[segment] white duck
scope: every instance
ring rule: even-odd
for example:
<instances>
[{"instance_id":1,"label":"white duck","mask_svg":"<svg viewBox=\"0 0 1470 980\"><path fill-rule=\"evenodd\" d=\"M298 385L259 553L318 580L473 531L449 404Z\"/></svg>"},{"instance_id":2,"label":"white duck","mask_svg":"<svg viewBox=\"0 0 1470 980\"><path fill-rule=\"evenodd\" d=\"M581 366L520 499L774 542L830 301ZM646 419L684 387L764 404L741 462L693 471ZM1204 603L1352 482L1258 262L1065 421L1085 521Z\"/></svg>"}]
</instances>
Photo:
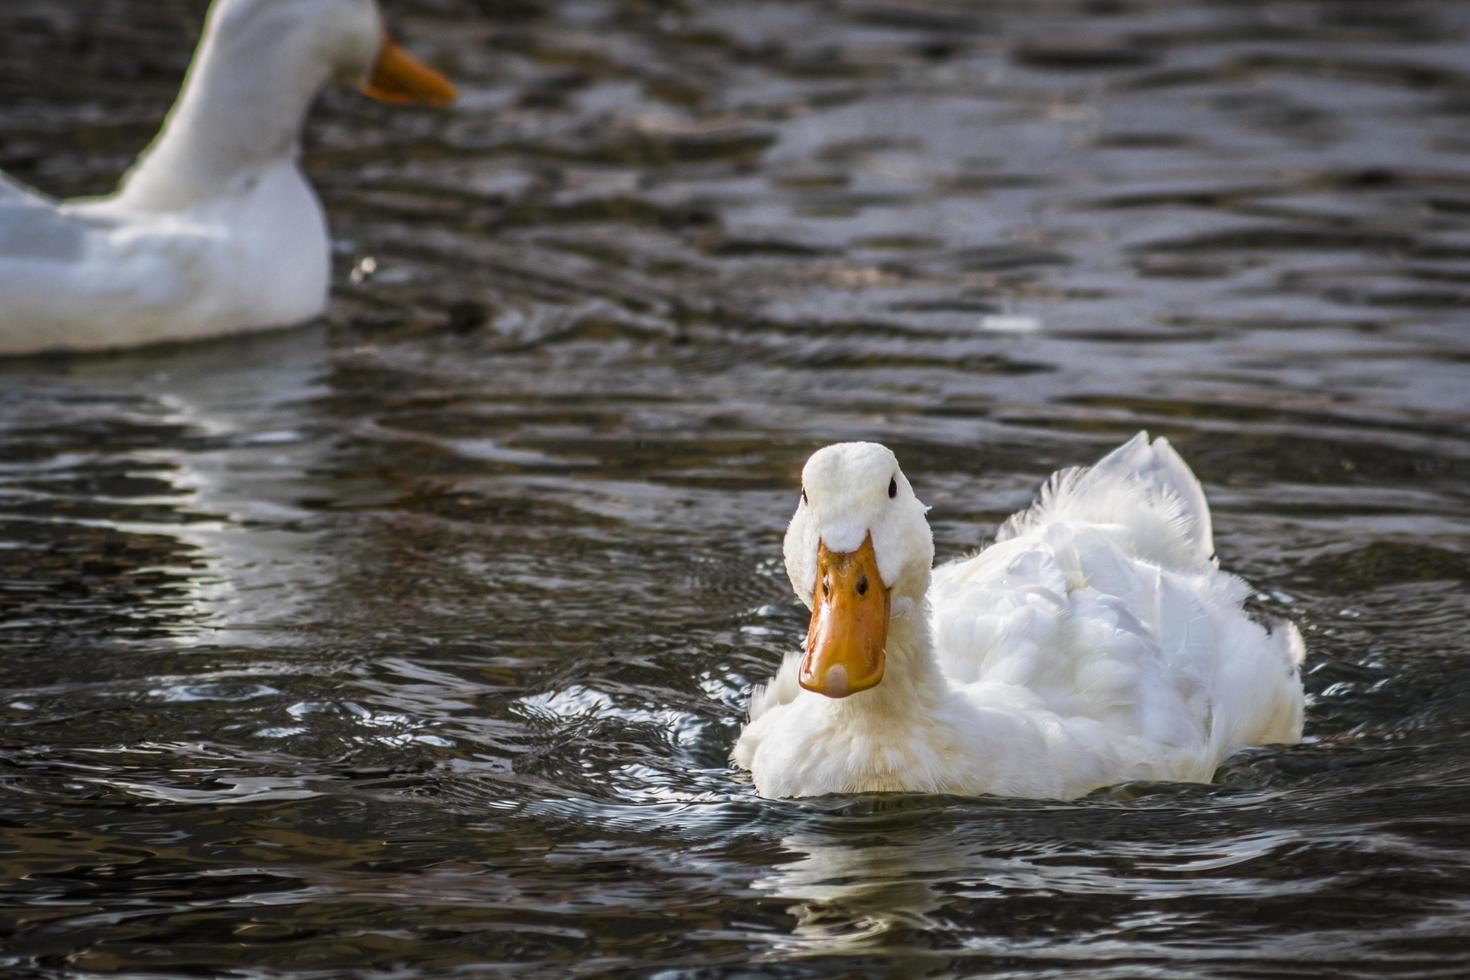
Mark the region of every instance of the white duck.
<instances>
[{"instance_id":1,"label":"white duck","mask_svg":"<svg viewBox=\"0 0 1470 980\"><path fill-rule=\"evenodd\" d=\"M183 87L160 132L109 197L57 203L0 175L0 355L59 349L98 349L195 338L301 322L326 308L330 248L322 208L298 165L300 129L313 98L332 79L358 83L368 95L391 101L445 104L455 91L442 76L416 61L386 36L375 0L215 0Z\"/></svg>"},{"instance_id":2,"label":"white duck","mask_svg":"<svg viewBox=\"0 0 1470 980\"><path fill-rule=\"evenodd\" d=\"M1302 639L1290 622L1266 629L1242 609L1251 588L1215 564L1210 514L1198 480L1166 441L1139 434L1093 466L1057 472L1031 508L1010 518L986 550L932 570L933 544L925 512L889 449L872 443L839 444L817 451L803 469L803 492L784 542L786 568L796 592L813 612L804 653L790 655L771 684L752 693L750 719L731 753L764 797L794 797L837 792L912 791L1070 799L1106 785L1135 780L1208 781L1223 758L1244 745L1298 742L1303 718Z\"/></svg>"}]
</instances>

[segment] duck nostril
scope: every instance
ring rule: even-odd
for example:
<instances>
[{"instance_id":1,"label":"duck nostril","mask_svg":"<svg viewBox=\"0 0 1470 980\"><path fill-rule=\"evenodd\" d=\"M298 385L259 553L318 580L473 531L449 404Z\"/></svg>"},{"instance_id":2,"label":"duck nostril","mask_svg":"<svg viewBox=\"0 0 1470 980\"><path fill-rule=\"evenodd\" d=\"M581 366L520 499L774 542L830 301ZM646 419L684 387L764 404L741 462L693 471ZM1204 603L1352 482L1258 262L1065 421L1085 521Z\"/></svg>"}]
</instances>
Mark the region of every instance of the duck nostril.
<instances>
[{"instance_id":1,"label":"duck nostril","mask_svg":"<svg viewBox=\"0 0 1470 980\"><path fill-rule=\"evenodd\" d=\"M824 576L821 582L821 589L823 595L829 594L831 590L830 585L830 578Z\"/></svg>"},{"instance_id":2,"label":"duck nostril","mask_svg":"<svg viewBox=\"0 0 1470 980\"><path fill-rule=\"evenodd\" d=\"M868 593L869 583L866 574L862 574L856 584L856 591L859 596L864 596Z\"/></svg>"}]
</instances>

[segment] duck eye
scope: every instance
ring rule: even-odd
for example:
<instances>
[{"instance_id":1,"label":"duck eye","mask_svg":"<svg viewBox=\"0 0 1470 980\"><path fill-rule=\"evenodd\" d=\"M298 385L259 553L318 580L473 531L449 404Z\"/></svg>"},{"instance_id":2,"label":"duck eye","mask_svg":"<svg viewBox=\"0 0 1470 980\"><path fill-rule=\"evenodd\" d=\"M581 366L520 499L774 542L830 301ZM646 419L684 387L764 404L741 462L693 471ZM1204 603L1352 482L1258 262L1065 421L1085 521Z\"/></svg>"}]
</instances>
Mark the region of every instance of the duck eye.
<instances>
[{"instance_id":1,"label":"duck eye","mask_svg":"<svg viewBox=\"0 0 1470 980\"><path fill-rule=\"evenodd\" d=\"M808 498L807 493L804 487L802 487L801 492L801 500L803 504L808 504Z\"/></svg>"},{"instance_id":2,"label":"duck eye","mask_svg":"<svg viewBox=\"0 0 1470 980\"><path fill-rule=\"evenodd\" d=\"M890 479L890 483L888 487L888 495L890 499L895 498L897 493L896 477Z\"/></svg>"}]
</instances>

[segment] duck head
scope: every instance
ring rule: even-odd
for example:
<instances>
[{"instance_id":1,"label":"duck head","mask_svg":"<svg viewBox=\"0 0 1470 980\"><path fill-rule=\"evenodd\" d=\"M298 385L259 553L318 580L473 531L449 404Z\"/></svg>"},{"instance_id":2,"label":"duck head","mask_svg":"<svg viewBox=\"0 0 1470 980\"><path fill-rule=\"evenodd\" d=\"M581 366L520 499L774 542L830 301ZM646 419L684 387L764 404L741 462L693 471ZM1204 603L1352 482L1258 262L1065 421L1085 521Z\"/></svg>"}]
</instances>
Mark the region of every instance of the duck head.
<instances>
[{"instance_id":1,"label":"duck head","mask_svg":"<svg viewBox=\"0 0 1470 980\"><path fill-rule=\"evenodd\" d=\"M297 156L302 123L316 95L331 82L350 84L381 100L442 105L454 99L455 89L442 75L411 57L387 36L376 0L215 0L208 12L203 34L180 93L158 136L125 177L119 190L120 201L131 208L165 211L185 209L231 189L238 178L258 173L262 168Z\"/></svg>"},{"instance_id":2,"label":"duck head","mask_svg":"<svg viewBox=\"0 0 1470 980\"><path fill-rule=\"evenodd\" d=\"M441 74L413 58L387 34L376 0L216 0L210 11L204 40L220 50L214 57L227 61L233 56L270 61L281 85L290 85L295 78L301 88L314 92L330 81L357 85L364 93L384 101L444 105L454 100L455 88Z\"/></svg>"},{"instance_id":3,"label":"duck head","mask_svg":"<svg viewBox=\"0 0 1470 980\"><path fill-rule=\"evenodd\" d=\"M830 445L811 455L802 472L802 495L784 539L785 564L795 592L813 612L798 680L803 688L834 698L842 698L879 684L884 677L889 629L893 619L918 614L928 587L934 547L925 515L928 508L918 500L892 452L882 445L861 442Z\"/></svg>"}]
</instances>

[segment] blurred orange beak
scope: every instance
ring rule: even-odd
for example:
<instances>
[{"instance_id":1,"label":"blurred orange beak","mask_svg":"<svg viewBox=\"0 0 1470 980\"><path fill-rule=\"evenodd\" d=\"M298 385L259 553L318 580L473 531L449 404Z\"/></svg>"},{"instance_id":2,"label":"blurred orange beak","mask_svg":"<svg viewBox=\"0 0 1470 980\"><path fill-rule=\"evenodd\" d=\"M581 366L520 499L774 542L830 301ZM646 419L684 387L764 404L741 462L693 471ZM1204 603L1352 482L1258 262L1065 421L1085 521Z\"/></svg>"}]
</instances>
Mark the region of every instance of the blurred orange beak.
<instances>
[{"instance_id":1,"label":"blurred orange beak","mask_svg":"<svg viewBox=\"0 0 1470 980\"><path fill-rule=\"evenodd\" d=\"M440 106L450 104L456 97L456 88L444 76L416 59L385 33L377 58L367 78L359 87L363 93L377 100L393 103L414 103Z\"/></svg>"},{"instance_id":2,"label":"blurred orange beak","mask_svg":"<svg viewBox=\"0 0 1470 980\"><path fill-rule=\"evenodd\" d=\"M890 593L879 574L871 533L857 551L844 553L830 552L824 542L819 543L817 578L814 586L813 613L809 626L806 654L799 673L799 683L803 688L837 699L877 685L883 678L885 667L885 649L890 620Z\"/></svg>"}]
</instances>

